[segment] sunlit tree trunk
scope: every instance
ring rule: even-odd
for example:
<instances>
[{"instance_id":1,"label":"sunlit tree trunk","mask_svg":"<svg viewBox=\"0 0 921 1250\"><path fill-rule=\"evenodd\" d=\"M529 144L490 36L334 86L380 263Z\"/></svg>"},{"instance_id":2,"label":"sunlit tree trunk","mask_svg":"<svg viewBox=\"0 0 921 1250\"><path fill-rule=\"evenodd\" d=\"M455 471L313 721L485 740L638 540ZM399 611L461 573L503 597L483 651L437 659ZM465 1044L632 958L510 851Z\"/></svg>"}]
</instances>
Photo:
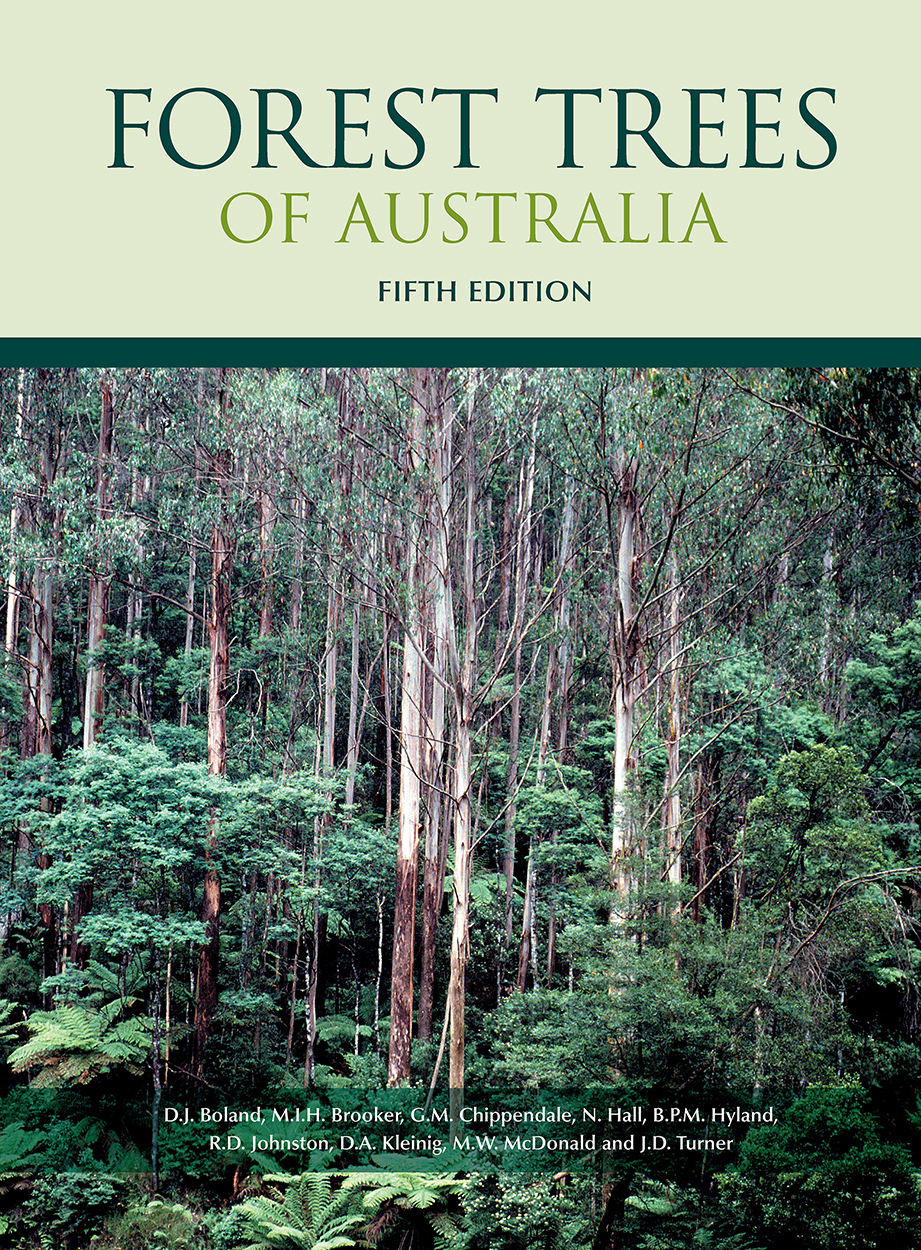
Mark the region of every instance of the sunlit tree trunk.
<instances>
[{"instance_id":1,"label":"sunlit tree trunk","mask_svg":"<svg viewBox=\"0 0 921 1250\"><path fill-rule=\"evenodd\" d=\"M424 588L421 521L428 508L424 487L417 487L417 499L406 522L405 561L407 584L403 654L400 735L400 764L397 855L391 989L391 1027L388 1066L388 1085L403 1085L409 1081L413 1007L413 984L415 901L419 847L420 785L423 772L422 728L423 662L421 656ZM406 451L408 471L419 473L424 467L427 418L434 380L431 369L413 369L411 381L411 406Z\"/></svg>"},{"instance_id":2,"label":"sunlit tree trunk","mask_svg":"<svg viewBox=\"0 0 921 1250\"><path fill-rule=\"evenodd\" d=\"M459 1128L465 1078L465 1026L466 970L469 953L469 894L472 848L472 754L475 666L478 632L475 578L476 504L477 489L474 440L475 377L471 374L468 378L465 441L463 456L464 521L463 540L463 650L459 652L452 619L448 626L455 727L454 770L454 856L453 907L448 1004L450 1023L449 1061L450 1108L452 1133Z\"/></svg>"},{"instance_id":3,"label":"sunlit tree trunk","mask_svg":"<svg viewBox=\"0 0 921 1250\"><path fill-rule=\"evenodd\" d=\"M446 857L445 830L442 820L442 802L448 644L449 576L449 527L451 503L449 484L452 471L451 418L440 396L432 429L431 454L433 484L427 527L427 586L425 643L427 663L423 671L424 698L423 707L424 817L423 896L418 1024L418 1037L425 1039L431 1037L437 927L443 894Z\"/></svg>"},{"instance_id":4,"label":"sunlit tree trunk","mask_svg":"<svg viewBox=\"0 0 921 1250\"><path fill-rule=\"evenodd\" d=\"M634 596L637 556L636 545L639 505L636 489L637 464L633 457L621 453L618 464L616 518L616 585L611 625L613 633L613 693L615 740L613 756L612 843L611 857L614 892L612 919L625 920L627 912L627 897L630 886L630 859L633 852L633 826L629 795L631 774L636 770L633 752L635 707L641 678L638 623L635 618Z\"/></svg>"},{"instance_id":5,"label":"sunlit tree trunk","mask_svg":"<svg viewBox=\"0 0 921 1250\"><path fill-rule=\"evenodd\" d=\"M226 776L227 758L226 716L233 549L229 504L233 459L231 450L225 447L213 452L211 472L218 502L218 510L211 534L211 605L208 631L210 654L208 695L207 752L209 774ZM221 898L221 881L214 862L219 842L219 820L215 812L210 821L205 850L206 867L201 917L205 930L205 943L200 952L195 1021L195 1067L199 1077L203 1074L206 1048L217 1003ZM228 401L225 372L219 371L217 408L220 434L225 433Z\"/></svg>"},{"instance_id":6,"label":"sunlit tree trunk","mask_svg":"<svg viewBox=\"0 0 921 1250\"><path fill-rule=\"evenodd\" d=\"M104 713L105 671L100 652L106 630L109 596L110 560L103 550L98 552L89 579L87 625L87 669L83 716L83 750L89 750L94 746ZM101 383L101 406L96 468L97 482L96 516L97 542L103 549L108 540L105 530L105 523L111 513L110 486L109 479L113 440L114 420L111 384L105 376ZM89 949L78 941L80 923L93 907L94 883L91 877L78 884L75 890L71 920L73 938L71 954L74 963L81 968L85 966Z\"/></svg>"},{"instance_id":7,"label":"sunlit tree trunk","mask_svg":"<svg viewBox=\"0 0 921 1250\"><path fill-rule=\"evenodd\" d=\"M7 676L11 678L15 670L19 624L21 589L19 562L16 550L18 542L22 512L22 502L18 492L14 494L10 510L10 541L7 592L4 662ZM25 370L20 367L17 378L16 430L16 446L22 447L25 408L27 400ZM0 724L0 746L10 745L10 724L4 720Z\"/></svg>"}]
</instances>

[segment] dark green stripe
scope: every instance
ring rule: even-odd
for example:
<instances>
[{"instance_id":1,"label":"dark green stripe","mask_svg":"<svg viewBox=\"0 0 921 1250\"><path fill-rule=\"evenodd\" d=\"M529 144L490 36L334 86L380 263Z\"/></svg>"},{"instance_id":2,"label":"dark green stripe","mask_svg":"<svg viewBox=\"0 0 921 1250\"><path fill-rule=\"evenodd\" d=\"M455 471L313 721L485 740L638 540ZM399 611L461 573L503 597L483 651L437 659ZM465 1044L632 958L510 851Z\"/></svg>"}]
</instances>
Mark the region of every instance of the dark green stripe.
<instances>
[{"instance_id":1,"label":"dark green stripe","mask_svg":"<svg viewBox=\"0 0 921 1250\"><path fill-rule=\"evenodd\" d=\"M60 367L67 366L382 366L596 366L600 365L687 366L783 366L802 365L921 366L921 338L682 338L35 338L0 338L0 365Z\"/></svg>"}]
</instances>

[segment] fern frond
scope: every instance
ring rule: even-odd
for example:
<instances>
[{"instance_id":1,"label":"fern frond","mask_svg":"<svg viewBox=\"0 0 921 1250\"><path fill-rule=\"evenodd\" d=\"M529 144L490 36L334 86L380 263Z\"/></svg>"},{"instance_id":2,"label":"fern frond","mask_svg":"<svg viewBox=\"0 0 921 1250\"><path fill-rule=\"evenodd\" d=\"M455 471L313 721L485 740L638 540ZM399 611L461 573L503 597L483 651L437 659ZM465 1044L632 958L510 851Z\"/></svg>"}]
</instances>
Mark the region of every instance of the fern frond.
<instances>
[{"instance_id":1,"label":"fern frond","mask_svg":"<svg viewBox=\"0 0 921 1250\"><path fill-rule=\"evenodd\" d=\"M150 1045L151 1025L147 1019L134 1018L113 1023L109 1010L99 1011L83 1002L62 1005L49 1012L35 1011L29 1019L30 1039L11 1053L9 1061L16 1073L40 1064L45 1070L34 1079L34 1084L48 1086L69 1083L86 1084L113 1067L124 1067L133 1074L142 1073Z\"/></svg>"}]
</instances>

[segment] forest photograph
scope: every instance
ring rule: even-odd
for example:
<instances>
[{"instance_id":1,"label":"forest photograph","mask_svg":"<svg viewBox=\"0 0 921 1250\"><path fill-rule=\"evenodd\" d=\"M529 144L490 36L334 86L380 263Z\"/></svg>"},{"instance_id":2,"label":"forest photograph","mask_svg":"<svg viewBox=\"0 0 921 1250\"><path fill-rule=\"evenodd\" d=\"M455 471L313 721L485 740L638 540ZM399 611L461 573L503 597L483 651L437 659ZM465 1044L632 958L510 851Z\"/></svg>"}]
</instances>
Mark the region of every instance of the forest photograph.
<instances>
[{"instance_id":1,"label":"forest photograph","mask_svg":"<svg viewBox=\"0 0 921 1250\"><path fill-rule=\"evenodd\" d=\"M921 370L888 368L86 368L0 368L0 509L5 585L0 701L0 1244L15 1250L348 1250L912 1250L921 1204Z\"/></svg>"}]
</instances>

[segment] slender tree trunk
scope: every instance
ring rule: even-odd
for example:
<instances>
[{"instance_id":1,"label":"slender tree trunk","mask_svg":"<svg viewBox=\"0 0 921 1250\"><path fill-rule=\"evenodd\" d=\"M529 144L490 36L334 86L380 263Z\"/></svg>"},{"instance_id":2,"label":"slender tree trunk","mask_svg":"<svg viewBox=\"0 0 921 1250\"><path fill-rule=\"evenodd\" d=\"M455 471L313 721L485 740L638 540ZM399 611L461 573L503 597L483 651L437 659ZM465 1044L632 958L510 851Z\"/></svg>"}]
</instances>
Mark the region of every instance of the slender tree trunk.
<instances>
[{"instance_id":1,"label":"slender tree trunk","mask_svg":"<svg viewBox=\"0 0 921 1250\"><path fill-rule=\"evenodd\" d=\"M22 502L18 492L14 495L10 511L10 542L4 659L7 676L12 678L17 652L17 643L19 628L19 612L21 593L19 562L16 551L22 514ZM16 441L18 446L22 446L26 400L25 371L21 367L18 371L17 386ZM9 724L4 720L0 725L0 747L9 745L11 733Z\"/></svg>"},{"instance_id":2,"label":"slender tree trunk","mask_svg":"<svg viewBox=\"0 0 921 1250\"><path fill-rule=\"evenodd\" d=\"M384 950L383 898L379 889L375 896L378 922L377 929L377 962L375 984L373 1024L373 1033L375 1041L375 1052L379 1061L382 1053L380 1030L380 1009L381 985L383 974Z\"/></svg>"},{"instance_id":3,"label":"slender tree trunk","mask_svg":"<svg viewBox=\"0 0 921 1250\"><path fill-rule=\"evenodd\" d=\"M24 714L20 741L20 757L50 756L52 752L53 608L54 570L60 550L62 509L52 510L49 498L59 452L51 419L46 413L38 438L33 435L33 453L36 463L36 485L29 507L30 528L41 541L41 554L36 560L29 586L29 650L24 660L23 681ZM58 930L56 912L51 902L41 902L38 907L42 934L42 969L44 979L58 972ZM30 848L29 837L24 822L19 829L17 856L24 859ZM40 405L44 399L45 372L40 370L36 382L37 401ZM41 850L37 859L40 871L50 867L51 857ZM42 798L42 810L50 811L50 799ZM45 1006L50 1007L50 995L45 995Z\"/></svg>"},{"instance_id":4,"label":"slender tree trunk","mask_svg":"<svg viewBox=\"0 0 921 1250\"><path fill-rule=\"evenodd\" d=\"M292 636L296 638L300 631L303 599L304 531L306 519L306 502L299 486L295 490L292 507L295 530L293 550L290 596L289 625Z\"/></svg>"},{"instance_id":5,"label":"slender tree trunk","mask_svg":"<svg viewBox=\"0 0 921 1250\"><path fill-rule=\"evenodd\" d=\"M193 645L195 618L195 608L197 565L197 551L194 541L189 545L189 565L186 596L186 627L184 645L184 656L188 667L190 661ZM183 729L188 726L189 703L188 697L184 696L181 702L179 724Z\"/></svg>"},{"instance_id":6,"label":"slender tree trunk","mask_svg":"<svg viewBox=\"0 0 921 1250\"><path fill-rule=\"evenodd\" d=\"M339 648L342 608L341 574L332 555L329 562L329 580L327 600L326 646L322 671L323 687L323 734L319 763L322 775L328 784L327 798L331 801L334 772ZM330 813L316 817L314 828L314 886L316 894L312 910L312 939L308 950L307 1011L307 1044L304 1069L305 1085L312 1086L314 1070L317 1021L319 1017L320 980L327 927L327 917L320 905L318 896L321 883L324 833L331 819Z\"/></svg>"},{"instance_id":7,"label":"slender tree trunk","mask_svg":"<svg viewBox=\"0 0 921 1250\"><path fill-rule=\"evenodd\" d=\"M469 953L469 894L472 848L472 751L475 665L478 631L475 588L476 482L473 420L475 391L473 375L468 380L467 413L463 461L465 507L463 561L464 643L459 657L451 621L452 635L449 652L454 657L452 679L455 723L454 860L453 910L448 1005L450 1016L449 1062L450 1114L452 1137L459 1130L465 1080L465 1024L466 970Z\"/></svg>"},{"instance_id":8,"label":"slender tree trunk","mask_svg":"<svg viewBox=\"0 0 921 1250\"><path fill-rule=\"evenodd\" d=\"M430 791L425 817L426 827L423 870L423 901L420 958L420 983L418 1017L418 1037L423 1040L430 1040L432 1033L434 990L434 970L438 925L444 891L446 860L447 822L442 817L444 807L440 790L443 778L437 774L437 787Z\"/></svg>"},{"instance_id":9,"label":"slender tree trunk","mask_svg":"<svg viewBox=\"0 0 921 1250\"><path fill-rule=\"evenodd\" d=\"M630 886L630 858L633 852L633 823L629 805L629 778L636 768L632 753L634 732L634 714L640 679L639 632L634 613L634 582L637 558L636 543L639 505L635 486L637 467L635 461L622 454L619 465L617 518L616 593L613 610L614 692L615 741L613 765L612 838L612 873L614 892L611 916L613 920L624 921L627 914L627 897Z\"/></svg>"},{"instance_id":10,"label":"slender tree trunk","mask_svg":"<svg viewBox=\"0 0 921 1250\"><path fill-rule=\"evenodd\" d=\"M52 708L53 576L50 558L33 580L33 656L38 667L35 754L50 757L52 752ZM43 933L43 979L52 976L59 972L58 957L58 931L55 910L50 902L40 904L39 910ZM51 865L51 857L43 852L39 857L39 868L43 870ZM42 799L43 809L48 810L48 799Z\"/></svg>"},{"instance_id":11,"label":"slender tree trunk","mask_svg":"<svg viewBox=\"0 0 921 1250\"><path fill-rule=\"evenodd\" d=\"M549 648L539 755L539 784L543 784L551 731L552 709L555 702L558 709L557 746L559 762L563 761L568 736L569 684L571 673L570 648L570 605L568 581L573 551L574 532L578 516L578 508L572 476L566 475L563 512L557 556L557 587L554 599L554 629ZM551 864L547 896L548 930L546 968L548 988L552 988L556 962L557 920L556 902L557 878L555 867ZM555 848L558 838L558 830L552 830L551 841Z\"/></svg>"},{"instance_id":12,"label":"slender tree trunk","mask_svg":"<svg viewBox=\"0 0 921 1250\"><path fill-rule=\"evenodd\" d=\"M95 744L104 711L105 669L99 653L104 639L108 613L110 562L104 551L98 554L89 578L87 626L88 665L86 678L83 726L83 750L88 750ZM112 394L108 379L104 378L101 385L101 409L96 468L97 484L96 520L98 543L104 545L108 539L103 528L111 513L109 478L109 463L112 452L114 424Z\"/></svg>"},{"instance_id":13,"label":"slender tree trunk","mask_svg":"<svg viewBox=\"0 0 921 1250\"><path fill-rule=\"evenodd\" d=\"M111 386L108 378L104 376L101 383L101 403L96 472L97 484L96 517L97 543L104 549L98 553L89 577L87 624L87 670L84 697L83 722L83 750L88 751L95 745L104 712L105 688L105 669L100 652L104 639L108 615L111 563L104 550L107 539L105 524L111 514L109 473L113 446L114 420ZM84 968L89 951L78 939L80 923L93 906L94 881L90 877L76 886L72 914L72 958L77 967Z\"/></svg>"},{"instance_id":14,"label":"slender tree trunk","mask_svg":"<svg viewBox=\"0 0 921 1250\"><path fill-rule=\"evenodd\" d=\"M390 665L390 641L392 624L390 613L384 607L383 616L383 633L381 659L381 702L384 727L384 829L389 835L393 814L393 730Z\"/></svg>"},{"instance_id":15,"label":"slender tree trunk","mask_svg":"<svg viewBox=\"0 0 921 1250\"><path fill-rule=\"evenodd\" d=\"M321 761L324 777L331 778L335 768L335 743L339 640L342 599L335 568L331 564L327 603L326 642L323 666L323 741Z\"/></svg>"},{"instance_id":16,"label":"slender tree trunk","mask_svg":"<svg viewBox=\"0 0 921 1250\"><path fill-rule=\"evenodd\" d=\"M515 602L512 626L513 634L512 658L513 668L513 684L510 704L509 743L505 829L504 873L505 879L505 931L501 965L512 944L514 921L513 909L516 848L517 794L519 782L518 763L521 715L522 653L522 634L531 576L531 522L534 482L536 446L536 412L532 421L529 452L520 469L516 523L515 568ZM499 968L499 993L503 990L503 967ZM523 915L523 925L528 918Z\"/></svg>"},{"instance_id":17,"label":"slender tree trunk","mask_svg":"<svg viewBox=\"0 0 921 1250\"><path fill-rule=\"evenodd\" d=\"M834 524L830 525L825 549L823 554L821 586L822 594L822 614L823 620L818 669L818 682L822 700L823 710L830 715L833 708L832 675L832 638L834 585L833 584L835 541Z\"/></svg>"},{"instance_id":18,"label":"slender tree trunk","mask_svg":"<svg viewBox=\"0 0 921 1250\"><path fill-rule=\"evenodd\" d=\"M666 762L662 814L664 880L677 887L682 879L681 805L679 784L680 774L680 748L682 732L680 667L680 593L677 582L678 574L677 552L673 546L668 557L668 574L666 598L668 607L667 661L668 727L666 739Z\"/></svg>"},{"instance_id":19,"label":"slender tree trunk","mask_svg":"<svg viewBox=\"0 0 921 1250\"><path fill-rule=\"evenodd\" d=\"M512 541L515 517L515 497L513 491L506 489L504 498L500 539L497 556L499 571L499 593L497 607L497 629L494 653L494 663L497 667L501 660L504 639L508 630L511 596L513 545ZM491 719L491 732L498 735L501 730L501 701L497 706L497 711ZM506 470L511 475L511 451L507 448L504 459Z\"/></svg>"},{"instance_id":20,"label":"slender tree trunk","mask_svg":"<svg viewBox=\"0 0 921 1250\"><path fill-rule=\"evenodd\" d=\"M53 575L50 556L46 556L33 575L31 582L31 605L30 643L26 677L26 703L23 734L23 758L52 753L52 721Z\"/></svg>"},{"instance_id":21,"label":"slender tree trunk","mask_svg":"<svg viewBox=\"0 0 921 1250\"><path fill-rule=\"evenodd\" d=\"M61 507L54 511L52 546L53 555L49 555L33 581L35 597L35 633L38 645L38 678L36 740L36 755L51 757L53 745L52 725L53 715L53 641L55 564L60 552L62 517ZM43 974L46 978L60 971L58 925L53 905L45 903L39 908L44 931L43 950ZM45 498L54 478L54 457L49 434L43 448L42 493ZM43 869L50 865L50 855L41 854L38 865ZM48 799L42 799L43 810L49 811Z\"/></svg>"},{"instance_id":22,"label":"slender tree trunk","mask_svg":"<svg viewBox=\"0 0 921 1250\"><path fill-rule=\"evenodd\" d=\"M198 549L194 537L189 543L189 563L186 593L186 620L184 646L184 654L187 671L193 647L194 635ZM198 408L194 439L193 516L196 509L200 485L200 466L198 444L198 434L201 427L204 404L204 370L200 368L198 379ZM187 695L181 700L179 726L183 728L188 726L189 701Z\"/></svg>"},{"instance_id":23,"label":"slender tree trunk","mask_svg":"<svg viewBox=\"0 0 921 1250\"><path fill-rule=\"evenodd\" d=\"M345 803L347 808L351 808L355 801L355 789L359 750L358 713L359 691L360 637L360 613L359 586L353 578L353 600L351 614L351 642L348 733L347 742Z\"/></svg>"},{"instance_id":24,"label":"slender tree trunk","mask_svg":"<svg viewBox=\"0 0 921 1250\"><path fill-rule=\"evenodd\" d=\"M435 950L439 915L443 896L445 855L443 851L442 798L448 649L449 553L449 525L451 502L447 485L452 468L451 420L442 401L437 410L438 420L433 429L431 458L434 484L429 514L427 547L429 552L426 573L429 590L427 609L426 652L428 663L424 670L424 709L423 738L425 793L425 828L418 1034L423 1039L431 1038L433 1006Z\"/></svg>"},{"instance_id":25,"label":"slender tree trunk","mask_svg":"<svg viewBox=\"0 0 921 1250\"><path fill-rule=\"evenodd\" d=\"M454 895L450 964L449 1001L450 1016L449 1077L452 1105L452 1124L458 1124L465 1079L465 1021L466 969L469 952L469 890L471 857L472 806L471 802L472 780L472 658L468 674L469 683L463 679L456 697L455 711L457 720L455 752Z\"/></svg>"},{"instance_id":26,"label":"slender tree trunk","mask_svg":"<svg viewBox=\"0 0 921 1250\"><path fill-rule=\"evenodd\" d=\"M258 636L260 647L258 658L258 698L256 712L257 732L259 736L259 758L264 762L266 754L267 725L272 666L268 649L274 628L274 535L277 510L273 482L263 480L260 484L258 495L258 526L260 577ZM271 474L273 466L271 456L267 470Z\"/></svg>"},{"instance_id":27,"label":"slender tree trunk","mask_svg":"<svg viewBox=\"0 0 921 1250\"><path fill-rule=\"evenodd\" d=\"M161 1056L160 1052L162 1037L160 1013L161 973L161 953L157 949L154 954L155 980L151 1008L152 1023L150 1056L153 1085L153 1094L151 1108L151 1144L152 1186L154 1195L159 1191L159 1131L162 1091Z\"/></svg>"},{"instance_id":28,"label":"slender tree trunk","mask_svg":"<svg viewBox=\"0 0 921 1250\"><path fill-rule=\"evenodd\" d=\"M136 719L143 724L144 717L140 699L140 661L141 619L143 612L143 595L140 571L145 561L145 549L143 541L139 538L136 544L134 564L128 575L129 586L126 607L126 641L131 659L130 674L124 681L124 695L128 721L133 724ZM132 471L131 505L135 512L139 510L147 495L146 481L136 466ZM139 429L138 434L143 437L145 432Z\"/></svg>"},{"instance_id":29,"label":"slender tree trunk","mask_svg":"<svg viewBox=\"0 0 921 1250\"><path fill-rule=\"evenodd\" d=\"M691 910L695 921L700 921L702 910L710 903L706 884L712 874L712 832L717 816L717 799L719 780L719 761L705 750L699 758L695 773L694 798L694 834L691 869L691 879L695 892Z\"/></svg>"},{"instance_id":30,"label":"slender tree trunk","mask_svg":"<svg viewBox=\"0 0 921 1250\"><path fill-rule=\"evenodd\" d=\"M221 449L214 453L212 470L219 506L211 537L211 609L209 623L210 664L209 671L207 748L209 774L226 776L227 756L226 718L233 547L229 509L229 495L233 464L231 450ZM206 865L201 918L205 929L205 943L200 953L195 1022L195 1070L199 1077L203 1076L206 1049L218 995L219 945L221 901L221 881L214 862L219 842L219 818L215 811L210 820L205 852ZM218 411L221 431L225 429L228 398L224 370L219 370Z\"/></svg>"},{"instance_id":31,"label":"slender tree trunk","mask_svg":"<svg viewBox=\"0 0 921 1250\"><path fill-rule=\"evenodd\" d=\"M525 891L522 912L522 929L519 943L516 986L519 993L523 993L527 987L528 972L533 960L535 951L535 913L534 896L536 884L533 863L533 845L529 851L526 873Z\"/></svg>"},{"instance_id":32,"label":"slender tree trunk","mask_svg":"<svg viewBox=\"0 0 921 1250\"><path fill-rule=\"evenodd\" d=\"M422 736L423 663L421 658L424 584L422 575L421 518L427 509L424 493L407 521L405 560L408 580L406 623L404 634L400 734L400 770L394 928L391 987L391 1026L388 1065L388 1085L404 1085L409 1081L413 1007L413 985L415 902L419 846L420 784L423 769ZM431 370L416 369L412 378L412 405L408 442L408 467L417 472L423 467L427 409L432 383Z\"/></svg>"}]
</instances>

